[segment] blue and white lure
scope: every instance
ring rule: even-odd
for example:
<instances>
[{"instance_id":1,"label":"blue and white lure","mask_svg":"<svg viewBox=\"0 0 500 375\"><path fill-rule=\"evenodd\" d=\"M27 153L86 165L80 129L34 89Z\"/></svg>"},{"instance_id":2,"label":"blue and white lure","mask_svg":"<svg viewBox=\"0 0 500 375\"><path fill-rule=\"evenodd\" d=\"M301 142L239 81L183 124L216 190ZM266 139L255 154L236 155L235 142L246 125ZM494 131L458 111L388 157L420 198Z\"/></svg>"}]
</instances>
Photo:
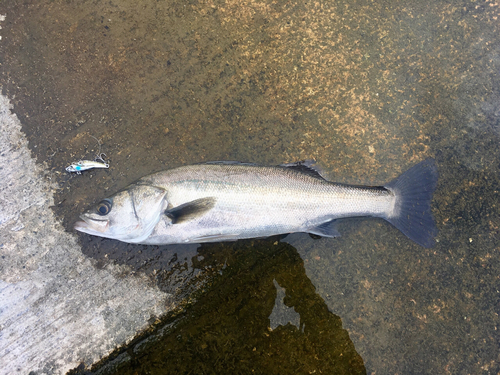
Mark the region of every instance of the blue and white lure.
<instances>
[{"instance_id":1,"label":"blue and white lure","mask_svg":"<svg viewBox=\"0 0 500 375\"><path fill-rule=\"evenodd\" d=\"M105 161L103 157L107 157L105 153L101 153L101 141L94 136L90 135L90 137L94 138L97 142L99 149L98 153L93 161L87 160L82 160L73 163L66 168L66 172L81 174L83 171L95 168L109 168L109 164Z\"/></svg>"},{"instance_id":2,"label":"blue and white lure","mask_svg":"<svg viewBox=\"0 0 500 375\"><path fill-rule=\"evenodd\" d=\"M66 168L67 173L68 172L76 172L77 174L81 174L81 172L87 170L95 168L109 168L109 164L105 162L102 158L98 157L95 161L83 160L73 163ZM97 160L99 159L103 161L101 161Z\"/></svg>"},{"instance_id":3,"label":"blue and white lure","mask_svg":"<svg viewBox=\"0 0 500 375\"><path fill-rule=\"evenodd\" d=\"M79 174L83 171L95 168L109 168L109 164L104 160L102 156L107 156L103 153L99 154L94 161L86 160L82 160L73 163L66 168L66 171Z\"/></svg>"}]
</instances>

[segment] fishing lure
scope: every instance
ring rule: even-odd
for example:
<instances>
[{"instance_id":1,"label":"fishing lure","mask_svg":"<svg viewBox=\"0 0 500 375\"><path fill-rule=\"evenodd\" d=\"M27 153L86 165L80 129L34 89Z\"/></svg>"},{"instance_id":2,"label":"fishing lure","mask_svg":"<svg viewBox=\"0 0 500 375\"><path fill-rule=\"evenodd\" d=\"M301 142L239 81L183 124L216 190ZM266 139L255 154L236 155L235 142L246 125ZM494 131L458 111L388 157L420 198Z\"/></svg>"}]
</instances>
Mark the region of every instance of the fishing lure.
<instances>
[{"instance_id":1,"label":"fishing lure","mask_svg":"<svg viewBox=\"0 0 500 375\"><path fill-rule=\"evenodd\" d=\"M73 163L66 168L67 173L68 172L76 172L77 174L81 174L81 172L87 170L95 168L109 168L109 164L105 162L105 161L102 157L102 155L106 156L105 154L101 154L93 161L85 160L81 160L77 162Z\"/></svg>"}]
</instances>

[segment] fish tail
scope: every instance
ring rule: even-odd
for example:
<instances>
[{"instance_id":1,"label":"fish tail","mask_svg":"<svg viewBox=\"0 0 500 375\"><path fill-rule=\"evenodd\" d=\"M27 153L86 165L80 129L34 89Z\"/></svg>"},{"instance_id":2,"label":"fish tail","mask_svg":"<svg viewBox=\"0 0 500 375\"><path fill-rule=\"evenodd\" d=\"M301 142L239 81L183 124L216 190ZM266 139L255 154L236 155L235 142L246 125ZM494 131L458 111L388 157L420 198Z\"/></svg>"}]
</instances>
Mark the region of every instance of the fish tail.
<instances>
[{"instance_id":1,"label":"fish tail","mask_svg":"<svg viewBox=\"0 0 500 375\"><path fill-rule=\"evenodd\" d=\"M438 176L438 172L434 159L429 158L414 166L394 180L389 183L385 187L396 195L396 199L393 214L387 217L386 220L396 227L410 239L426 248L434 246L434 238L437 234L437 228L431 212L431 202L433 194L437 184Z\"/></svg>"}]
</instances>

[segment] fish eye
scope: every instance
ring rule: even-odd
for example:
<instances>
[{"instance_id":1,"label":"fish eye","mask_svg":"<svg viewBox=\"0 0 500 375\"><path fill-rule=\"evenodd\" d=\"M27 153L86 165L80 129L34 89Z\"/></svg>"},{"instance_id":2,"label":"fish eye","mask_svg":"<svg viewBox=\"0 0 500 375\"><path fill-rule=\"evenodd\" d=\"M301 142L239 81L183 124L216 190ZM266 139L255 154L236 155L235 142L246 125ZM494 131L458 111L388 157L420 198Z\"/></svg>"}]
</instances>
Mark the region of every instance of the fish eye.
<instances>
[{"instance_id":1,"label":"fish eye","mask_svg":"<svg viewBox=\"0 0 500 375\"><path fill-rule=\"evenodd\" d=\"M97 205L97 213L102 216L106 215L110 212L112 207L112 202L108 199L106 199L102 201Z\"/></svg>"}]
</instances>

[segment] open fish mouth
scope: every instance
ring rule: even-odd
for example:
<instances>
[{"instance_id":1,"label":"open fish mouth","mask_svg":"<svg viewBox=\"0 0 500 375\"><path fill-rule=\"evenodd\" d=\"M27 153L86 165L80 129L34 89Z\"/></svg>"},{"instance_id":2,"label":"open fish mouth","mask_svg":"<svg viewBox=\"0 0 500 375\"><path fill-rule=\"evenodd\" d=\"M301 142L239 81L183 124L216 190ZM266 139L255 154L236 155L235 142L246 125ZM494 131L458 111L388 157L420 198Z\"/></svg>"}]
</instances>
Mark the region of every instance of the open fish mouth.
<instances>
[{"instance_id":1,"label":"open fish mouth","mask_svg":"<svg viewBox=\"0 0 500 375\"><path fill-rule=\"evenodd\" d=\"M109 220L98 220L92 219L92 221L88 222L85 217L81 216L80 215L81 221L77 221L74 225L74 229L78 231L90 234L99 233L104 233L108 230L109 224Z\"/></svg>"}]
</instances>

